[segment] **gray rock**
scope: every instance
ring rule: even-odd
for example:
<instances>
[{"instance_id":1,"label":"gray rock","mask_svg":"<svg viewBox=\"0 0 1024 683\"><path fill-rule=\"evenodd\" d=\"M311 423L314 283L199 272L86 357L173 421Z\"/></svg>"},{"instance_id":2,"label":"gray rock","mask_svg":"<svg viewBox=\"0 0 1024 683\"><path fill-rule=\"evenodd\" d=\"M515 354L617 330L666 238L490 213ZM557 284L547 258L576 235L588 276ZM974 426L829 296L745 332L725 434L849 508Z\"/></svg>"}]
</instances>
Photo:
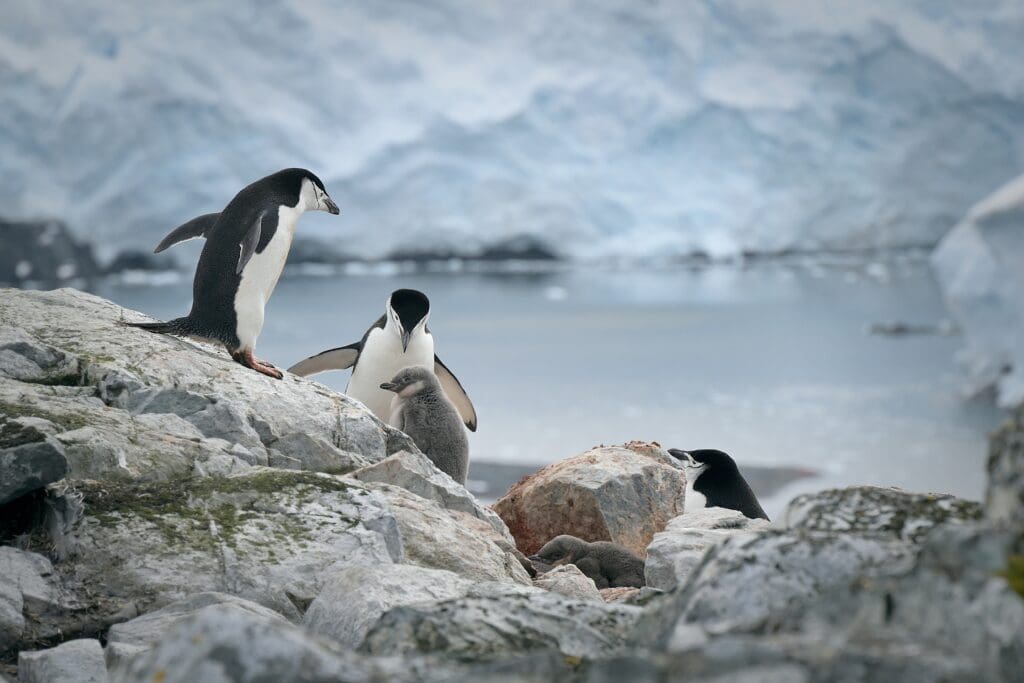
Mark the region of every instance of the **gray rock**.
<instances>
[{"instance_id":1,"label":"gray rock","mask_svg":"<svg viewBox=\"0 0 1024 683\"><path fill-rule=\"evenodd\" d=\"M707 550L723 540L737 533L768 528L769 523L762 519L749 519L738 511L722 508L712 507L701 509L673 518L662 532L656 533L647 549L645 561L645 581L648 586L667 591L685 583L689 576L702 560Z\"/></svg>"},{"instance_id":2,"label":"gray rock","mask_svg":"<svg viewBox=\"0 0 1024 683\"><path fill-rule=\"evenodd\" d=\"M24 331L8 325L0 325L0 376L21 381L46 385L61 384L78 384L80 372L78 360L59 349L36 339Z\"/></svg>"},{"instance_id":3,"label":"gray rock","mask_svg":"<svg viewBox=\"0 0 1024 683\"><path fill-rule=\"evenodd\" d=\"M368 465L368 460L356 453L342 450L320 438L304 434L295 433L287 435L270 443L270 456L272 461L276 459L294 461L296 466L288 469L294 469L341 474L348 473Z\"/></svg>"},{"instance_id":4,"label":"gray rock","mask_svg":"<svg viewBox=\"0 0 1024 683\"><path fill-rule=\"evenodd\" d=\"M572 599L584 601L603 601L602 595L597 589L594 581L583 574L575 565L567 564L555 568L533 579L533 586L559 594Z\"/></svg>"},{"instance_id":5,"label":"gray rock","mask_svg":"<svg viewBox=\"0 0 1024 683\"><path fill-rule=\"evenodd\" d=\"M971 522L982 518L982 507L977 503L945 494L916 494L897 489L868 486L857 486L840 489L825 490L796 497L788 506L784 514L783 526L793 529L856 533L879 538L919 542L938 524Z\"/></svg>"},{"instance_id":6,"label":"gray rock","mask_svg":"<svg viewBox=\"0 0 1024 683\"><path fill-rule=\"evenodd\" d=\"M672 463L672 458L658 444L631 442L620 447L599 447L577 456L546 466L516 484L492 506L508 527L519 549L528 555L535 554L546 542L561 534L572 535L587 541L610 541L623 546L641 558L656 531L661 531L670 519L682 513L685 488L685 474Z\"/></svg>"},{"instance_id":7,"label":"gray rock","mask_svg":"<svg viewBox=\"0 0 1024 683\"><path fill-rule=\"evenodd\" d=\"M464 512L489 523L508 543L515 544L502 519L491 510L481 505L465 487L440 470L422 453L402 450L375 464L363 468L351 474L354 478L368 482L381 482L401 487L423 498L436 502L446 509Z\"/></svg>"},{"instance_id":8,"label":"gray rock","mask_svg":"<svg viewBox=\"0 0 1024 683\"><path fill-rule=\"evenodd\" d=\"M112 671L113 682L160 681L164 683L192 683L198 681L219 681L248 682L369 681L374 674L382 674L359 656L332 649L307 635L299 628L269 616L255 613L236 604L219 604L203 607L164 634L158 646L136 656Z\"/></svg>"},{"instance_id":9,"label":"gray rock","mask_svg":"<svg viewBox=\"0 0 1024 683\"><path fill-rule=\"evenodd\" d=\"M1016 409L1003 426L992 435L987 466L988 472L988 484L986 494L986 510L988 517L994 520L1019 523L1024 523L1024 404Z\"/></svg>"},{"instance_id":10,"label":"gray rock","mask_svg":"<svg viewBox=\"0 0 1024 683\"><path fill-rule=\"evenodd\" d=\"M203 591L220 591L252 600L297 621L321 589L323 580L333 569L350 564L382 564L403 560L400 531L384 500L358 482L323 474L252 468L237 476L142 484L79 483L79 489L84 496L85 517L70 534L75 556L63 578L67 587L88 598L96 611L119 610L122 600L131 599L143 610Z\"/></svg>"},{"instance_id":11,"label":"gray rock","mask_svg":"<svg viewBox=\"0 0 1024 683\"><path fill-rule=\"evenodd\" d=\"M464 597L428 605L395 607L388 612L369 630L360 651L373 654L435 654L470 661L501 658L521 652L556 651L568 657L606 658L621 649L641 610L635 607L573 600L550 592L500 584L480 584Z\"/></svg>"},{"instance_id":12,"label":"gray rock","mask_svg":"<svg viewBox=\"0 0 1024 683\"><path fill-rule=\"evenodd\" d=\"M28 420L0 415L0 505L63 478L67 472L68 466L62 444L41 432Z\"/></svg>"},{"instance_id":13,"label":"gray rock","mask_svg":"<svg viewBox=\"0 0 1024 683\"><path fill-rule=\"evenodd\" d=\"M0 547L0 652L17 648L22 644L53 635L53 630L40 625L41 615L53 611L59 612L64 606L60 602L52 582L53 568L49 560L41 555L9 547Z\"/></svg>"},{"instance_id":14,"label":"gray rock","mask_svg":"<svg viewBox=\"0 0 1024 683\"><path fill-rule=\"evenodd\" d=\"M282 616L267 608L242 598L218 592L207 592L192 595L172 603L158 610L112 626L107 634L106 663L111 671L127 667L131 660L147 652L162 641L177 626L203 609L212 605L228 605L237 610L252 614L271 622L288 623Z\"/></svg>"},{"instance_id":15,"label":"gray rock","mask_svg":"<svg viewBox=\"0 0 1024 683\"><path fill-rule=\"evenodd\" d=\"M765 531L731 536L712 548L685 584L647 618L638 631L643 639L667 644L678 624L696 623L711 634L750 632L768 632L778 629L785 609L795 603L803 604L839 586L858 579L905 571L912 563L914 552L908 544L857 536L802 532Z\"/></svg>"},{"instance_id":16,"label":"gray rock","mask_svg":"<svg viewBox=\"0 0 1024 683\"><path fill-rule=\"evenodd\" d=\"M306 612L303 623L311 632L335 641L348 648L357 648L362 642L367 632L385 612L396 606L435 602L466 595L473 583L451 572L408 565L348 566L333 573L322 591Z\"/></svg>"},{"instance_id":17,"label":"gray rock","mask_svg":"<svg viewBox=\"0 0 1024 683\"><path fill-rule=\"evenodd\" d=\"M104 657L103 649L99 641L94 639L79 639L65 642L51 649L19 652L18 661L18 683L104 683L108 680Z\"/></svg>"},{"instance_id":18,"label":"gray rock","mask_svg":"<svg viewBox=\"0 0 1024 683\"><path fill-rule=\"evenodd\" d=\"M406 562L424 567L447 570L466 578L478 581L507 581L529 586L531 582L528 574L516 557L496 543L501 539L490 525L468 514L444 509L438 503L419 497L402 488L380 483L366 483L385 499L400 531Z\"/></svg>"}]
</instances>

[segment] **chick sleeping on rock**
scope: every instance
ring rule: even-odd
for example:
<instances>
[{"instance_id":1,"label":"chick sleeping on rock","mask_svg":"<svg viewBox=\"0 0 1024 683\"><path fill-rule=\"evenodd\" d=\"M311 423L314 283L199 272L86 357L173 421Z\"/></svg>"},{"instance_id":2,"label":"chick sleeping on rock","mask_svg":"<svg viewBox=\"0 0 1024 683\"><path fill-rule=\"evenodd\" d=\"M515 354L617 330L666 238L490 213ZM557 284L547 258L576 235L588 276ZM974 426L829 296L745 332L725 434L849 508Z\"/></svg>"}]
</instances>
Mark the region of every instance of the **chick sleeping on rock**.
<instances>
[{"instance_id":1,"label":"chick sleeping on rock","mask_svg":"<svg viewBox=\"0 0 1024 683\"><path fill-rule=\"evenodd\" d=\"M583 574L592 579L598 589L621 587L641 587L645 586L644 573L644 561L620 545L605 541L589 542L570 535L559 535L547 542L537 553L529 558L535 565L550 567L573 563Z\"/></svg>"}]
</instances>

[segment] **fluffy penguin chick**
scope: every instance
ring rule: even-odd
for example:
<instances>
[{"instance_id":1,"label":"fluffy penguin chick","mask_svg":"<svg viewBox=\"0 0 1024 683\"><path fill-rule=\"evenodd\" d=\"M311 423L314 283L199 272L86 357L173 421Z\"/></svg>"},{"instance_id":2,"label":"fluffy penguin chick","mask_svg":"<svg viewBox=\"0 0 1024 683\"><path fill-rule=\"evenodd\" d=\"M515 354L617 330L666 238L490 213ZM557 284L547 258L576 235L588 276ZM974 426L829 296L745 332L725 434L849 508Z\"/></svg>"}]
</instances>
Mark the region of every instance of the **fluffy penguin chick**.
<instances>
[{"instance_id":1,"label":"fluffy penguin chick","mask_svg":"<svg viewBox=\"0 0 1024 683\"><path fill-rule=\"evenodd\" d=\"M465 484L468 468L469 449L468 442L459 413L446 395L433 371L425 366L412 366L400 370L391 380L380 385L381 389L394 392L389 423L407 434L424 454L441 470L461 484Z\"/></svg>"},{"instance_id":2,"label":"fluffy penguin chick","mask_svg":"<svg viewBox=\"0 0 1024 683\"><path fill-rule=\"evenodd\" d=\"M641 587L645 586L644 573L644 562L622 546L606 541L588 542L570 535L559 535L552 539L541 548L536 555L529 558L532 562L552 566L567 564L573 564L585 575L593 580L598 589L621 587Z\"/></svg>"}]
</instances>

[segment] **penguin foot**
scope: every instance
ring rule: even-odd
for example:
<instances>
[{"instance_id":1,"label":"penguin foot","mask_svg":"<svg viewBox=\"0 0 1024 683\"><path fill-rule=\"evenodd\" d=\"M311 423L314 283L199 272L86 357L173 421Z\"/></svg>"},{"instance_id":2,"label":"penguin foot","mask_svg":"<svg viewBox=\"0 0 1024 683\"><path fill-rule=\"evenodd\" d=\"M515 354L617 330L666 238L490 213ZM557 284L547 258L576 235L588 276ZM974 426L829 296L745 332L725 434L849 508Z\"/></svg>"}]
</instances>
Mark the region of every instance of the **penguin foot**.
<instances>
[{"instance_id":1,"label":"penguin foot","mask_svg":"<svg viewBox=\"0 0 1024 683\"><path fill-rule=\"evenodd\" d=\"M283 373L272 365L262 362L254 357L251 350L238 350L231 352L232 359L236 362L260 373L276 379L283 379Z\"/></svg>"}]
</instances>

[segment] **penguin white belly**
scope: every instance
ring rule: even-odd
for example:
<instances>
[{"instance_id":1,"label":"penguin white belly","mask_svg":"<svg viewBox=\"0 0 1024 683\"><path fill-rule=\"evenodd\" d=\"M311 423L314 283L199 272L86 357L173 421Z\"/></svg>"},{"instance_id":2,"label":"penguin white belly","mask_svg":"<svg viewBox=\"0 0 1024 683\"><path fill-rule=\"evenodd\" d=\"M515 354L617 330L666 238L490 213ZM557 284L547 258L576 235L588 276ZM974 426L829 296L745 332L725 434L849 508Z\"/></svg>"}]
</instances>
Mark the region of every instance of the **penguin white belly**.
<instances>
[{"instance_id":1,"label":"penguin white belly","mask_svg":"<svg viewBox=\"0 0 1024 683\"><path fill-rule=\"evenodd\" d=\"M292 207L280 206L277 227L273 237L261 253L254 253L242 271L241 278L234 302L237 321L237 335L243 349L253 349L264 323L264 308L276 285L285 264L294 235L297 221L301 212Z\"/></svg>"},{"instance_id":2,"label":"penguin white belly","mask_svg":"<svg viewBox=\"0 0 1024 683\"><path fill-rule=\"evenodd\" d=\"M381 383L390 381L399 370L412 365L424 365L433 370L434 362L434 346L431 334L416 334L410 341L404 354L398 335L389 330L376 328L368 336L361 351L354 371L351 376L345 393L366 405L382 421L390 421L392 401L395 393L380 389Z\"/></svg>"},{"instance_id":3,"label":"penguin white belly","mask_svg":"<svg viewBox=\"0 0 1024 683\"><path fill-rule=\"evenodd\" d=\"M687 481L684 499L684 513L692 512L696 510L705 508L707 503L706 497L701 493L694 491L694 485L696 478L692 480L688 478Z\"/></svg>"}]
</instances>

